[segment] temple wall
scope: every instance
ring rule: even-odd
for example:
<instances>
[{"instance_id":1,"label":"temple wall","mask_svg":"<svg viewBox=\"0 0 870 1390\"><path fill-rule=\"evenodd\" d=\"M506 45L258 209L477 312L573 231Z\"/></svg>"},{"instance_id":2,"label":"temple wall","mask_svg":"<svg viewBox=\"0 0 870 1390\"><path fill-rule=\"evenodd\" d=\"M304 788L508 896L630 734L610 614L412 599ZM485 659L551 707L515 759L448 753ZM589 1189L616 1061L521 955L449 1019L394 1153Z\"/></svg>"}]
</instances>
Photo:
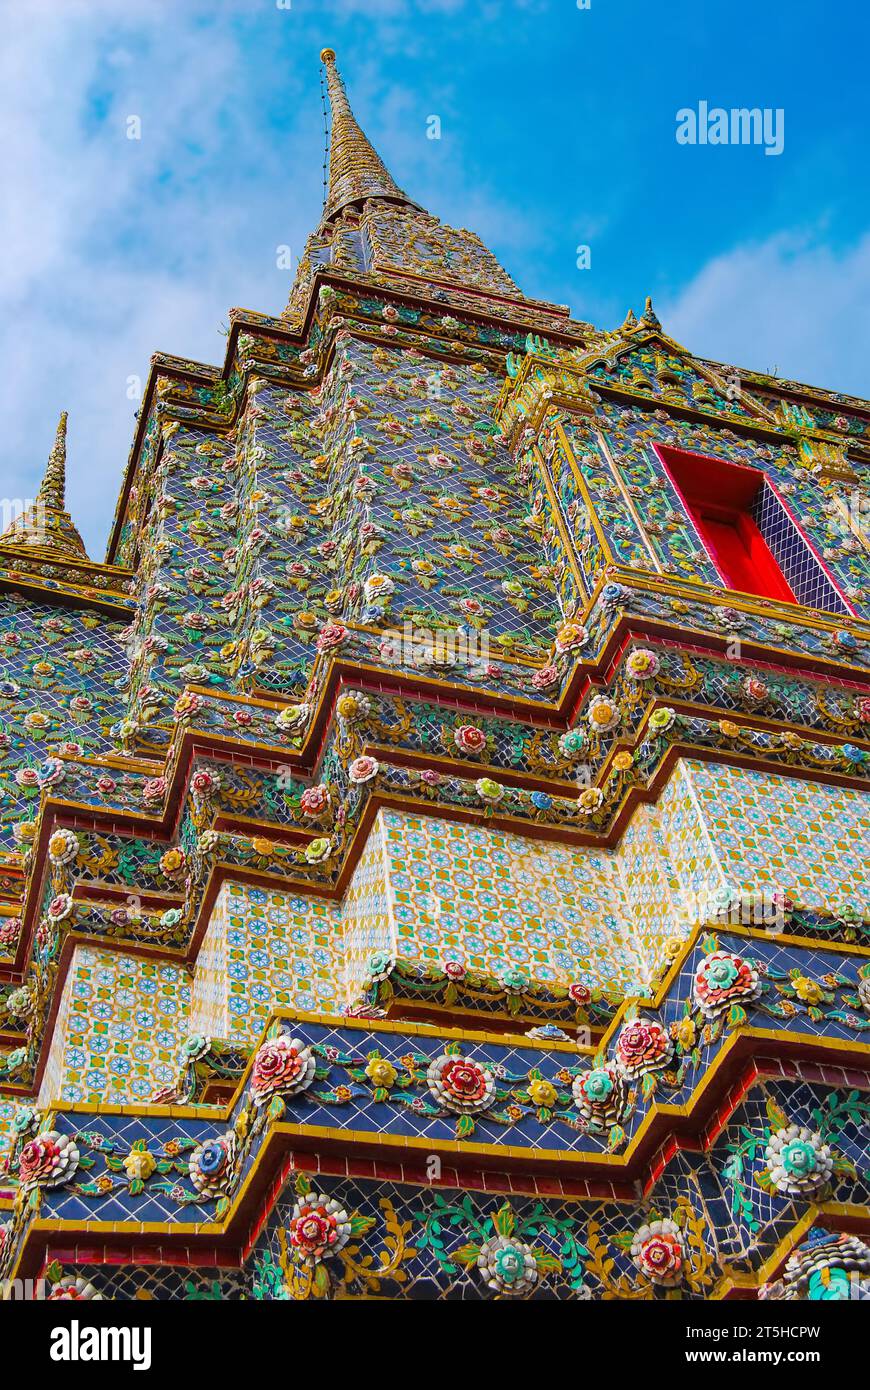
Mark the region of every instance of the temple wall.
<instances>
[{"instance_id":1,"label":"temple wall","mask_svg":"<svg viewBox=\"0 0 870 1390\"><path fill-rule=\"evenodd\" d=\"M179 1044L189 1031L191 985L186 970L172 962L79 945L75 948L64 986L38 1102L42 1107L58 1101L115 1104L147 1101L158 1088L174 1081Z\"/></svg>"}]
</instances>

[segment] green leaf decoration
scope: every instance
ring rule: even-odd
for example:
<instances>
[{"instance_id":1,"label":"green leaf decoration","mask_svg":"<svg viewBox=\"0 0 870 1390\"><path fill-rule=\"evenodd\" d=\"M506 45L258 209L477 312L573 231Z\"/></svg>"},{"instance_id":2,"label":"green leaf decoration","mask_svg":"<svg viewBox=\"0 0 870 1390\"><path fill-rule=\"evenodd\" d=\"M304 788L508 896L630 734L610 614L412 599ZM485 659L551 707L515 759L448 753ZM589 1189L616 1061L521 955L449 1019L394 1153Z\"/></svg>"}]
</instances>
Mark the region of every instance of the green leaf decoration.
<instances>
[{"instance_id":1,"label":"green leaf decoration","mask_svg":"<svg viewBox=\"0 0 870 1390\"><path fill-rule=\"evenodd\" d=\"M367 1216L360 1213L353 1213L350 1218L350 1228L352 1236L360 1236L366 1234L376 1223L376 1218L372 1216Z\"/></svg>"},{"instance_id":2,"label":"green leaf decoration","mask_svg":"<svg viewBox=\"0 0 870 1390\"><path fill-rule=\"evenodd\" d=\"M267 1113L270 1119L278 1120L285 1114L286 1108L285 1101L279 1096L275 1096L269 1104Z\"/></svg>"},{"instance_id":3,"label":"green leaf decoration","mask_svg":"<svg viewBox=\"0 0 870 1390\"><path fill-rule=\"evenodd\" d=\"M480 1246L473 1243L468 1243L459 1247L453 1254L453 1258L459 1263L466 1266L472 1265L476 1263L480 1252Z\"/></svg>"},{"instance_id":4,"label":"green leaf decoration","mask_svg":"<svg viewBox=\"0 0 870 1390\"><path fill-rule=\"evenodd\" d=\"M455 1133L457 1138L468 1138L475 1132L475 1123L472 1115L462 1115L457 1120Z\"/></svg>"},{"instance_id":5,"label":"green leaf decoration","mask_svg":"<svg viewBox=\"0 0 870 1390\"><path fill-rule=\"evenodd\" d=\"M728 1025L729 1029L734 1029L743 1025L747 1019L747 1015L746 1010L736 1003L732 1003L728 1016Z\"/></svg>"},{"instance_id":6,"label":"green leaf decoration","mask_svg":"<svg viewBox=\"0 0 870 1390\"><path fill-rule=\"evenodd\" d=\"M626 1141L626 1133L624 1129L621 1125L614 1125L609 1129L608 1140L608 1151L614 1152L622 1146Z\"/></svg>"},{"instance_id":7,"label":"green leaf decoration","mask_svg":"<svg viewBox=\"0 0 870 1390\"><path fill-rule=\"evenodd\" d=\"M506 1237L510 1236L514 1231L516 1223L514 1214L509 1203L505 1202L493 1217L493 1222L496 1230L499 1235Z\"/></svg>"},{"instance_id":8,"label":"green leaf decoration","mask_svg":"<svg viewBox=\"0 0 870 1390\"><path fill-rule=\"evenodd\" d=\"M766 1116L773 1130L777 1130L787 1128L789 1124L789 1120L786 1114L782 1109L772 1098L768 1098L766 1106Z\"/></svg>"}]
</instances>

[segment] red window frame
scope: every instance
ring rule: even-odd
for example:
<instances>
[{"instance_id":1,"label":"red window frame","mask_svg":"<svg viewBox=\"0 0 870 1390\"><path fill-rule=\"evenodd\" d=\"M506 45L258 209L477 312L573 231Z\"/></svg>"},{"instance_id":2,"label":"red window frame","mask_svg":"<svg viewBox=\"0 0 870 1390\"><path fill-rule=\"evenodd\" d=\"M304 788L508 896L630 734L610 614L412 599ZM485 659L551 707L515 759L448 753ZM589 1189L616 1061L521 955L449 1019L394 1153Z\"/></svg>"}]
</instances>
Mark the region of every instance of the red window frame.
<instances>
[{"instance_id":1,"label":"red window frame","mask_svg":"<svg viewBox=\"0 0 870 1390\"><path fill-rule=\"evenodd\" d=\"M762 470L655 443L654 448L724 586L735 591L793 604L798 601L751 514L750 508L767 478Z\"/></svg>"}]
</instances>

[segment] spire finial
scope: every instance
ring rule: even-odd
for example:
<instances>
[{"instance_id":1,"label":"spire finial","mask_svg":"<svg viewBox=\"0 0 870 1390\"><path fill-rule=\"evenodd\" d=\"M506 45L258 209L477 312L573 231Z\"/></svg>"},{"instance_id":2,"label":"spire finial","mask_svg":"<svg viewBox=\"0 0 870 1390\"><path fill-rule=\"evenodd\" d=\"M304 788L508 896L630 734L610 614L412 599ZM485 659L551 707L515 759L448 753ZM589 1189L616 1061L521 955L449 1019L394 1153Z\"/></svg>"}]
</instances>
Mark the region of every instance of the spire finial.
<instances>
[{"instance_id":1,"label":"spire finial","mask_svg":"<svg viewBox=\"0 0 870 1390\"><path fill-rule=\"evenodd\" d=\"M65 509L66 441L68 413L62 410L59 419L55 439L37 497L37 501L43 504L47 510L61 511Z\"/></svg>"},{"instance_id":2,"label":"spire finial","mask_svg":"<svg viewBox=\"0 0 870 1390\"><path fill-rule=\"evenodd\" d=\"M66 510L65 495L67 413L62 411L58 422L55 439L35 501L20 514L0 537L0 544L26 550L36 558L58 555L88 559L82 539Z\"/></svg>"},{"instance_id":3,"label":"spire finial","mask_svg":"<svg viewBox=\"0 0 870 1390\"><path fill-rule=\"evenodd\" d=\"M398 186L358 124L352 112L344 85L336 64L334 49L324 47L320 56L326 70L326 81L332 120L329 156L329 179L324 216L324 221L330 221L347 206L372 198L381 198L418 208Z\"/></svg>"},{"instance_id":4,"label":"spire finial","mask_svg":"<svg viewBox=\"0 0 870 1390\"><path fill-rule=\"evenodd\" d=\"M647 296L645 303L644 313L640 322L648 327L655 328L661 328L661 324L653 308L652 300L651 296Z\"/></svg>"}]
</instances>

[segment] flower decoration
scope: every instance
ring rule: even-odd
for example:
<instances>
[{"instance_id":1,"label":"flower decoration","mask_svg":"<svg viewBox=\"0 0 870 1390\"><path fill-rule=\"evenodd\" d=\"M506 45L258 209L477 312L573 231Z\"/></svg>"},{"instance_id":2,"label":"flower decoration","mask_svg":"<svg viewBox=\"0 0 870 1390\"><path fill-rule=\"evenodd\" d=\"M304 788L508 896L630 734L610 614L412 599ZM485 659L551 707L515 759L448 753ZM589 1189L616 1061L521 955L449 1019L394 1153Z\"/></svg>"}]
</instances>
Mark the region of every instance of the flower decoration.
<instances>
[{"instance_id":1,"label":"flower decoration","mask_svg":"<svg viewBox=\"0 0 870 1390\"><path fill-rule=\"evenodd\" d=\"M340 623L327 623L321 628L316 641L317 650L321 652L331 651L340 646L345 642L349 635L348 629Z\"/></svg>"},{"instance_id":2,"label":"flower decoration","mask_svg":"<svg viewBox=\"0 0 870 1390\"><path fill-rule=\"evenodd\" d=\"M193 795L199 799L206 799L216 794L221 785L220 775L216 772L209 769L198 769L192 777L190 785Z\"/></svg>"},{"instance_id":3,"label":"flower decoration","mask_svg":"<svg viewBox=\"0 0 870 1390\"><path fill-rule=\"evenodd\" d=\"M365 1075L376 1090L386 1092L395 1084L399 1073L390 1061L374 1054L369 1057L365 1070Z\"/></svg>"},{"instance_id":4,"label":"flower decoration","mask_svg":"<svg viewBox=\"0 0 870 1390\"><path fill-rule=\"evenodd\" d=\"M376 759L367 755L356 758L350 765L348 769L349 780L354 784L358 785L363 784L377 777L380 765Z\"/></svg>"},{"instance_id":5,"label":"flower decoration","mask_svg":"<svg viewBox=\"0 0 870 1390\"><path fill-rule=\"evenodd\" d=\"M302 703L297 705L284 707L275 717L275 726L282 732L291 732L304 726L307 721L310 709L309 705Z\"/></svg>"},{"instance_id":6,"label":"flower decoration","mask_svg":"<svg viewBox=\"0 0 870 1390\"><path fill-rule=\"evenodd\" d=\"M605 1132L620 1121L626 1107L626 1094L623 1076L613 1065L603 1064L579 1073L572 1082L572 1096L576 1106L591 1132L596 1133Z\"/></svg>"},{"instance_id":7,"label":"flower decoration","mask_svg":"<svg viewBox=\"0 0 870 1390\"><path fill-rule=\"evenodd\" d=\"M660 1070L667 1066L673 1052L673 1044L667 1030L657 1021L638 1018L623 1024L614 1047L615 1063L622 1075L628 1078L634 1078Z\"/></svg>"},{"instance_id":8,"label":"flower decoration","mask_svg":"<svg viewBox=\"0 0 870 1390\"><path fill-rule=\"evenodd\" d=\"M580 754L585 748L587 741L586 733L580 728L575 728L561 735L558 742L559 749L563 756L573 758Z\"/></svg>"},{"instance_id":9,"label":"flower decoration","mask_svg":"<svg viewBox=\"0 0 870 1390\"><path fill-rule=\"evenodd\" d=\"M693 1000L706 1018L713 1019L729 1009L732 1003L739 1002L744 1003L758 998L763 987L753 963L734 953L723 950L716 950L704 957L696 970L693 983Z\"/></svg>"},{"instance_id":10,"label":"flower decoration","mask_svg":"<svg viewBox=\"0 0 870 1390\"><path fill-rule=\"evenodd\" d=\"M672 727L676 719L676 713L672 707L662 706L654 710L650 716L648 723L648 730L655 735L660 735Z\"/></svg>"},{"instance_id":11,"label":"flower decoration","mask_svg":"<svg viewBox=\"0 0 870 1390\"><path fill-rule=\"evenodd\" d=\"M299 1198L293 1209L287 1232L294 1257L302 1263L316 1264L328 1256L338 1253L349 1240L351 1232L351 1220L346 1211L337 1200L315 1193L310 1193Z\"/></svg>"},{"instance_id":12,"label":"flower decoration","mask_svg":"<svg viewBox=\"0 0 870 1390\"><path fill-rule=\"evenodd\" d=\"M534 1077L529 1081L527 1092L533 1105L539 1108L552 1109L558 1101L558 1093L555 1086L548 1080L538 1077Z\"/></svg>"},{"instance_id":13,"label":"flower decoration","mask_svg":"<svg viewBox=\"0 0 870 1390\"><path fill-rule=\"evenodd\" d=\"M212 1199L227 1195L235 1179L237 1150L237 1137L231 1129L224 1134L199 1144L189 1156L189 1171L191 1182L204 1199Z\"/></svg>"},{"instance_id":14,"label":"flower decoration","mask_svg":"<svg viewBox=\"0 0 870 1390\"><path fill-rule=\"evenodd\" d=\"M598 695L591 701L587 713L587 718L591 727L599 732L605 732L615 727L620 722L620 710L613 700L603 695Z\"/></svg>"},{"instance_id":15,"label":"flower decoration","mask_svg":"<svg viewBox=\"0 0 870 1390\"><path fill-rule=\"evenodd\" d=\"M489 777L479 778L475 783L475 789L478 795L482 800L492 803L499 801L504 794L505 788Z\"/></svg>"},{"instance_id":16,"label":"flower decoration","mask_svg":"<svg viewBox=\"0 0 870 1390\"><path fill-rule=\"evenodd\" d=\"M71 1180L79 1165L79 1151L72 1136L54 1130L40 1132L24 1146L19 1157L18 1170L19 1185L24 1192L37 1188L49 1188L62 1185Z\"/></svg>"},{"instance_id":17,"label":"flower decoration","mask_svg":"<svg viewBox=\"0 0 870 1390\"><path fill-rule=\"evenodd\" d=\"M394 581L388 576L381 574L373 574L365 581L364 588L365 599L369 601L385 599L392 595L395 589Z\"/></svg>"},{"instance_id":18,"label":"flower decoration","mask_svg":"<svg viewBox=\"0 0 870 1390\"><path fill-rule=\"evenodd\" d=\"M87 1301L102 1300L103 1296L98 1292L93 1284L79 1276L67 1275L54 1282L46 1296L46 1301Z\"/></svg>"},{"instance_id":19,"label":"flower decoration","mask_svg":"<svg viewBox=\"0 0 870 1390\"><path fill-rule=\"evenodd\" d=\"M388 978L395 966L396 962L395 958L389 951L381 949L372 953L368 959L366 967L370 983L376 983Z\"/></svg>"},{"instance_id":20,"label":"flower decoration","mask_svg":"<svg viewBox=\"0 0 870 1390\"><path fill-rule=\"evenodd\" d=\"M332 841L328 838L317 838L309 843L304 852L304 858L308 864L315 865L328 859L332 853Z\"/></svg>"},{"instance_id":21,"label":"flower decoration","mask_svg":"<svg viewBox=\"0 0 870 1390\"><path fill-rule=\"evenodd\" d=\"M656 1285L664 1287L674 1287L681 1283L686 1263L685 1243L679 1227L670 1219L659 1219L640 1227L635 1234L630 1249L631 1256L640 1272Z\"/></svg>"},{"instance_id":22,"label":"flower decoration","mask_svg":"<svg viewBox=\"0 0 870 1390\"><path fill-rule=\"evenodd\" d=\"M427 1070L427 1084L431 1093L443 1108L459 1114L472 1114L487 1110L493 1102L495 1095L495 1080L489 1069L472 1060L456 1055L444 1053L433 1059Z\"/></svg>"},{"instance_id":23,"label":"flower decoration","mask_svg":"<svg viewBox=\"0 0 870 1390\"><path fill-rule=\"evenodd\" d=\"M768 688L763 681L755 677L748 676L743 680L741 688L744 695L748 700L754 703L760 703L767 699L769 693Z\"/></svg>"},{"instance_id":24,"label":"flower decoration","mask_svg":"<svg viewBox=\"0 0 870 1390\"><path fill-rule=\"evenodd\" d=\"M486 1285L502 1296L518 1297L528 1293L537 1284L539 1277L536 1258L530 1246L512 1236L497 1235L483 1244L477 1258L477 1266Z\"/></svg>"},{"instance_id":25,"label":"flower decoration","mask_svg":"<svg viewBox=\"0 0 870 1390\"><path fill-rule=\"evenodd\" d=\"M350 724L358 723L367 718L371 711L371 702L368 697L359 693L348 692L340 695L336 703L336 709L339 716L345 723Z\"/></svg>"},{"instance_id":26,"label":"flower decoration","mask_svg":"<svg viewBox=\"0 0 870 1390\"><path fill-rule=\"evenodd\" d=\"M628 656L625 669L628 678L638 681L643 681L654 677L660 668L660 659L655 653L647 649L636 648Z\"/></svg>"},{"instance_id":27,"label":"flower decoration","mask_svg":"<svg viewBox=\"0 0 870 1390\"><path fill-rule=\"evenodd\" d=\"M555 639L555 648L558 654L566 654L581 648L589 641L589 634L585 626L572 622L566 622L557 631Z\"/></svg>"},{"instance_id":28,"label":"flower decoration","mask_svg":"<svg viewBox=\"0 0 870 1390\"><path fill-rule=\"evenodd\" d=\"M183 872L186 866L186 857L184 851L177 846L166 851L160 858L159 866L164 875L168 877L174 877Z\"/></svg>"},{"instance_id":29,"label":"flower decoration","mask_svg":"<svg viewBox=\"0 0 870 1390\"><path fill-rule=\"evenodd\" d=\"M48 853L50 861L57 865L66 865L75 859L79 850L78 838L72 830L62 829L54 832L51 836L48 843Z\"/></svg>"},{"instance_id":30,"label":"flower decoration","mask_svg":"<svg viewBox=\"0 0 870 1390\"><path fill-rule=\"evenodd\" d=\"M577 801L577 808L582 815L591 816L601 807L605 795L600 787L587 787L581 791Z\"/></svg>"},{"instance_id":31,"label":"flower decoration","mask_svg":"<svg viewBox=\"0 0 870 1390\"><path fill-rule=\"evenodd\" d=\"M453 740L458 750L463 753L473 755L479 754L487 748L487 737L484 731L477 726L465 724L457 727L453 734Z\"/></svg>"},{"instance_id":32,"label":"flower decoration","mask_svg":"<svg viewBox=\"0 0 870 1390\"><path fill-rule=\"evenodd\" d=\"M560 679L559 671L554 665L550 664L534 672L531 678L531 685L536 690L542 692L553 689L558 683Z\"/></svg>"},{"instance_id":33,"label":"flower decoration","mask_svg":"<svg viewBox=\"0 0 870 1390\"><path fill-rule=\"evenodd\" d=\"M167 788L166 777L160 777L152 778L145 781L142 788L142 797L144 802L149 803L161 800L165 795Z\"/></svg>"},{"instance_id":34,"label":"flower decoration","mask_svg":"<svg viewBox=\"0 0 870 1390\"><path fill-rule=\"evenodd\" d=\"M775 1131L766 1146L765 1158L770 1179L778 1191L791 1196L806 1197L816 1194L829 1184L834 1168L834 1157L819 1133L793 1123Z\"/></svg>"},{"instance_id":35,"label":"flower decoration","mask_svg":"<svg viewBox=\"0 0 870 1390\"><path fill-rule=\"evenodd\" d=\"M212 1040L209 1036L200 1034L188 1035L181 1047L181 1063L185 1065L201 1059L207 1055L211 1049Z\"/></svg>"},{"instance_id":36,"label":"flower decoration","mask_svg":"<svg viewBox=\"0 0 870 1390\"><path fill-rule=\"evenodd\" d=\"M253 1105L260 1107L277 1095L290 1096L302 1093L309 1088L315 1078L316 1058L309 1048L299 1040L284 1035L261 1044L255 1056L251 1077L251 1093Z\"/></svg>"},{"instance_id":37,"label":"flower decoration","mask_svg":"<svg viewBox=\"0 0 870 1390\"><path fill-rule=\"evenodd\" d=\"M141 1139L133 1144L122 1162L124 1170L131 1185L144 1183L155 1172L157 1165L157 1159L148 1151L146 1141Z\"/></svg>"},{"instance_id":38,"label":"flower decoration","mask_svg":"<svg viewBox=\"0 0 870 1390\"><path fill-rule=\"evenodd\" d=\"M62 893L53 898L48 905L47 913L49 920L55 923L62 921L69 917L73 909L73 900L70 894Z\"/></svg>"},{"instance_id":39,"label":"flower decoration","mask_svg":"<svg viewBox=\"0 0 870 1390\"><path fill-rule=\"evenodd\" d=\"M299 805L303 814L310 817L320 817L329 807L329 789L325 784L305 788L301 795Z\"/></svg>"}]
</instances>

